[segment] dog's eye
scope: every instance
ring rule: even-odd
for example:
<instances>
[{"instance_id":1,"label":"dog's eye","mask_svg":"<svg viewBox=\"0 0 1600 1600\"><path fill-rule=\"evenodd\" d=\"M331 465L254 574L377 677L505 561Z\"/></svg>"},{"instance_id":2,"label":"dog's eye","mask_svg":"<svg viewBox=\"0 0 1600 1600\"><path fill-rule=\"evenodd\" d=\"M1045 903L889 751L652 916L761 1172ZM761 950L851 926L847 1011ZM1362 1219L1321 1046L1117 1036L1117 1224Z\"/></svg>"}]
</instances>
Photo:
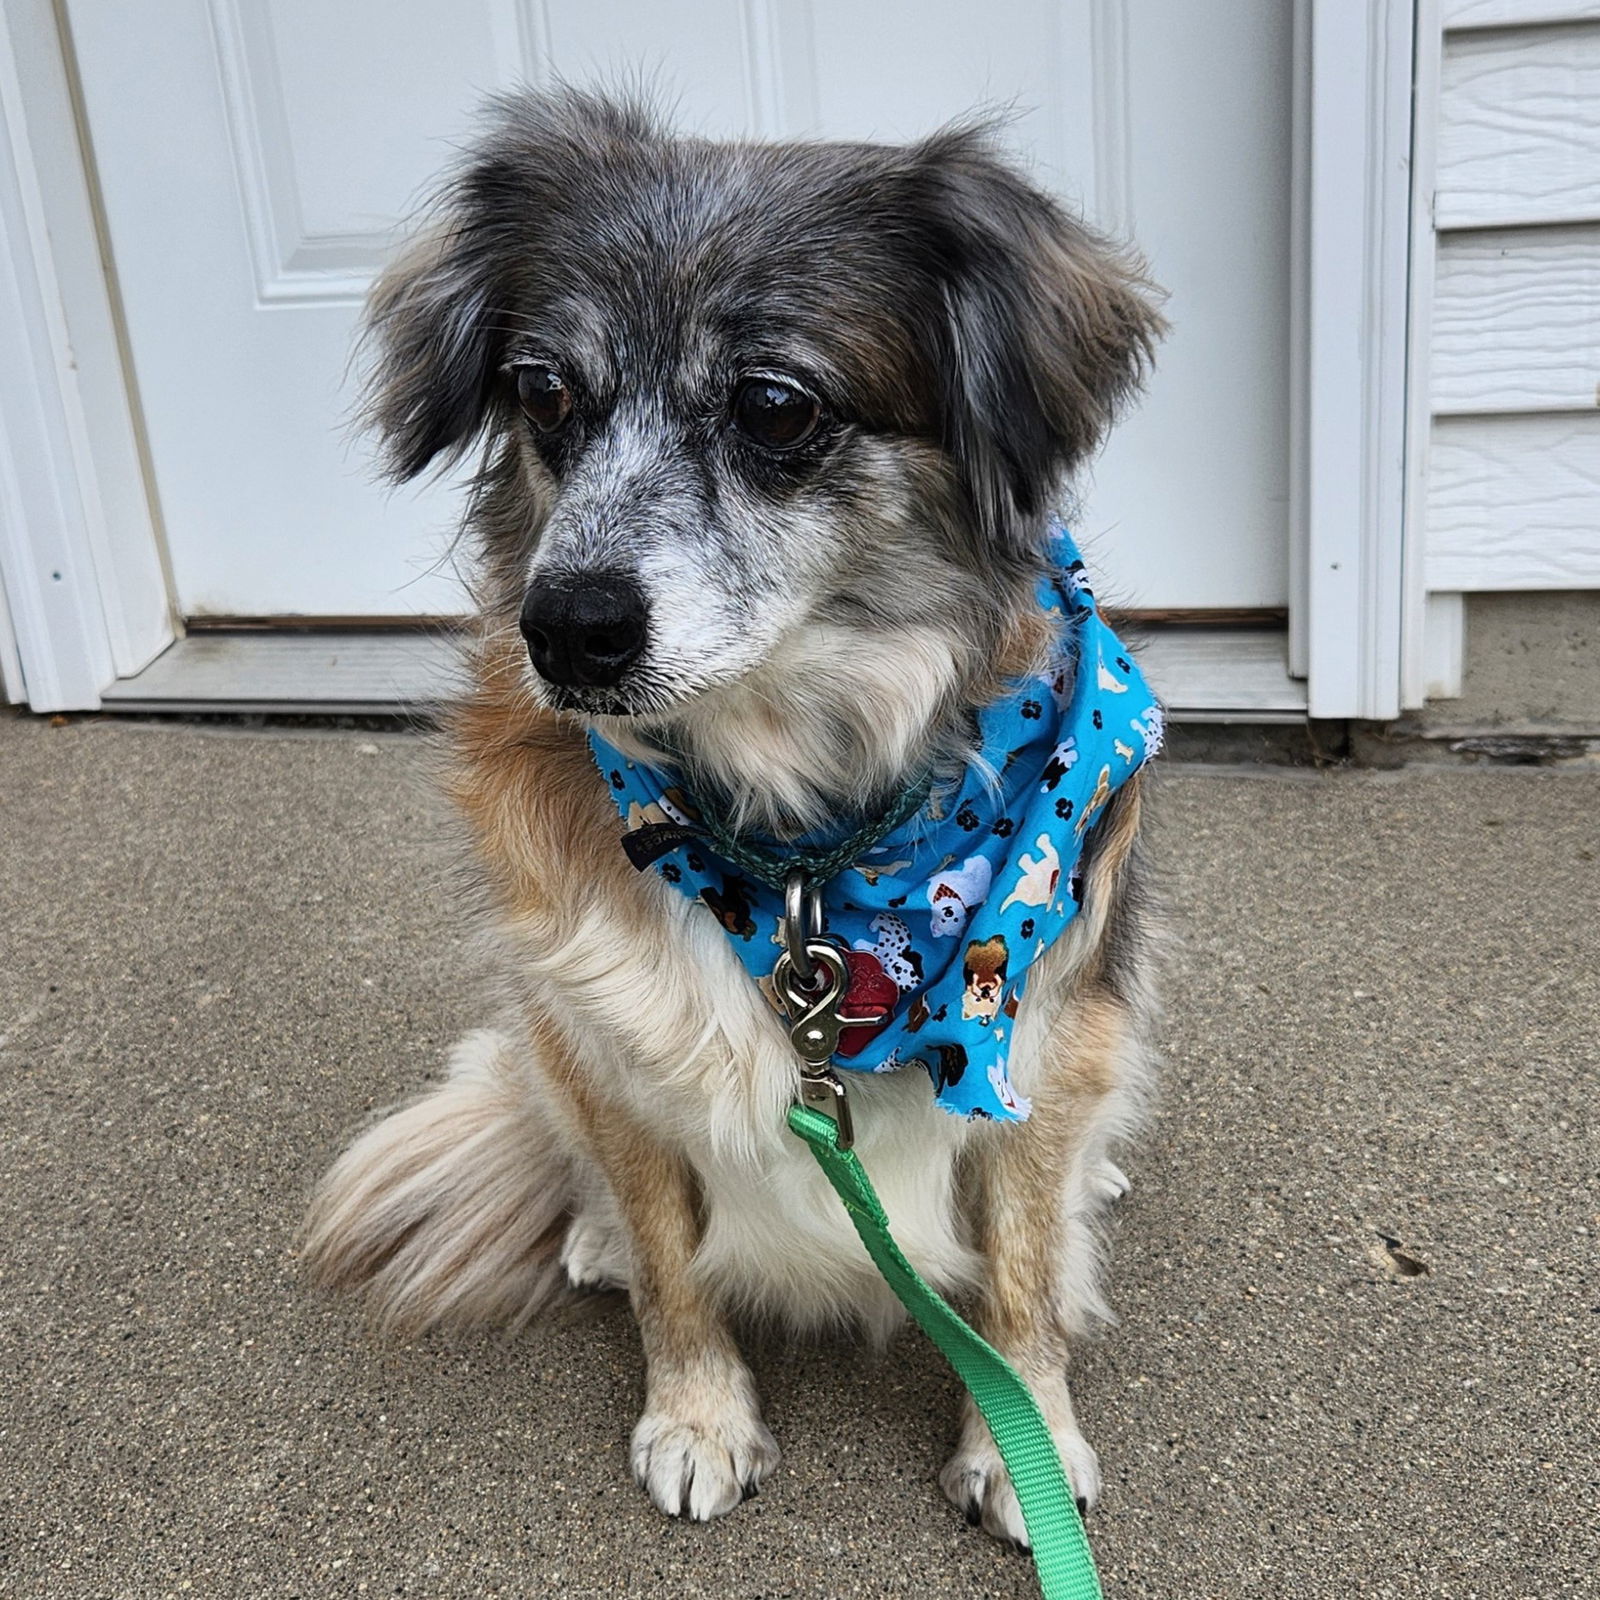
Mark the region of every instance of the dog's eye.
<instances>
[{"instance_id":1,"label":"dog's eye","mask_svg":"<svg viewBox=\"0 0 1600 1600\"><path fill-rule=\"evenodd\" d=\"M795 386L775 379L757 377L742 382L734 397L733 415L736 425L750 439L766 449L781 450L796 446L812 435L820 418L821 408L815 399Z\"/></svg>"},{"instance_id":2,"label":"dog's eye","mask_svg":"<svg viewBox=\"0 0 1600 1600\"><path fill-rule=\"evenodd\" d=\"M551 367L540 365L525 365L517 368L516 379L519 402L525 414L542 432L553 433L562 427L572 411L572 396L560 373Z\"/></svg>"}]
</instances>

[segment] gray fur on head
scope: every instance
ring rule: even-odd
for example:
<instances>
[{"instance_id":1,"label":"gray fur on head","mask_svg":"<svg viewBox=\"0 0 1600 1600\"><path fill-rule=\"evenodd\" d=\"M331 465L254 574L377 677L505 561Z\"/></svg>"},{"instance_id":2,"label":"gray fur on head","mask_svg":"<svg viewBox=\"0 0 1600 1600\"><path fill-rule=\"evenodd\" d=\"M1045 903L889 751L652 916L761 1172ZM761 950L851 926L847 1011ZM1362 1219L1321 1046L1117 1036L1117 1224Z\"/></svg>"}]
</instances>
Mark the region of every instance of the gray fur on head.
<instances>
[{"instance_id":1,"label":"gray fur on head","mask_svg":"<svg viewBox=\"0 0 1600 1600\"><path fill-rule=\"evenodd\" d=\"M528 586L625 571L649 598L649 643L624 681L602 692L529 683L547 702L604 722L613 739L669 739L766 821L796 825L879 798L915 762L950 743L1030 592L1053 497L1141 381L1162 325L1140 265L1062 210L997 154L990 124L960 124L912 145L722 143L673 136L643 107L572 90L509 95L493 103L488 131L444 189L435 223L375 288L369 323L377 359L370 409L394 477L406 479L485 440L485 465L472 515L486 555L482 599L490 621L510 626ZM760 450L732 425L732 394L751 374L789 379L821 405L816 432L793 450ZM515 370L532 362L561 373L573 406L559 436L540 434L519 411Z\"/></svg>"}]
</instances>

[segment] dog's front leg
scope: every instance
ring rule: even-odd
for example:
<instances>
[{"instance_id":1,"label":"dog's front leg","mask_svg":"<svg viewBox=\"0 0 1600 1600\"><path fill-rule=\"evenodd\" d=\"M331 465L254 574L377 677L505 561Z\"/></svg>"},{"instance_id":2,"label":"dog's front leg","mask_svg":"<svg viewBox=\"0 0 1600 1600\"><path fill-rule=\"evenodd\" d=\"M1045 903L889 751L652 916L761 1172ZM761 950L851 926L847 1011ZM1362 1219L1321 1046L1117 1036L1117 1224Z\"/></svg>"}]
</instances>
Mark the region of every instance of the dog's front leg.
<instances>
[{"instance_id":1,"label":"dog's front leg","mask_svg":"<svg viewBox=\"0 0 1600 1600\"><path fill-rule=\"evenodd\" d=\"M1080 1506L1087 1508L1099 1497L1100 1473L1096 1454L1078 1429L1067 1381L1069 1344L1097 1302L1092 1214L1105 1200L1104 1167L1095 1128L1128 1041L1129 1019L1125 1008L1111 995L1098 992L1076 1005L1027 1122L985 1129L976 1152L974 1206L986 1271L977 1317L978 1327L1028 1382L1054 1438ZM1028 1542L1015 1492L987 1426L969 1396L965 1403L960 1444L939 1480L949 1500L992 1534L1026 1547Z\"/></svg>"},{"instance_id":2,"label":"dog's front leg","mask_svg":"<svg viewBox=\"0 0 1600 1600\"><path fill-rule=\"evenodd\" d=\"M691 1269L699 1237L695 1185L686 1164L636 1123L609 1107L604 1117L594 1119L589 1138L631 1235L630 1293L646 1359L646 1404L632 1437L631 1460L635 1476L663 1512L703 1521L726 1513L752 1494L778 1461L777 1445L762 1421L753 1380L721 1313L697 1282Z\"/></svg>"}]
</instances>

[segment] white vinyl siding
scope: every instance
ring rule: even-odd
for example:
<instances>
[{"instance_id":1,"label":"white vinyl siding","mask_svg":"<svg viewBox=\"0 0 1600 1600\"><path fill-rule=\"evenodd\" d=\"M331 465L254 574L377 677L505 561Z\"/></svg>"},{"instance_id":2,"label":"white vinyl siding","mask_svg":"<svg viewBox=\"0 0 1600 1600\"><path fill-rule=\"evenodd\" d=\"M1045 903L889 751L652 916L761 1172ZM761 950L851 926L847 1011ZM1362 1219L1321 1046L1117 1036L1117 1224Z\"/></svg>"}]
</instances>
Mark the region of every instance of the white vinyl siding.
<instances>
[{"instance_id":1,"label":"white vinyl siding","mask_svg":"<svg viewBox=\"0 0 1600 1600\"><path fill-rule=\"evenodd\" d=\"M1600 2L1580 0L1444 0L1434 193L1435 272L1428 382L1433 421L1427 472L1424 580L1430 591L1600 588Z\"/></svg>"},{"instance_id":2,"label":"white vinyl siding","mask_svg":"<svg viewBox=\"0 0 1600 1600\"><path fill-rule=\"evenodd\" d=\"M1600 27L1596 22L1447 34L1441 74L1435 221L1441 229L1600 220Z\"/></svg>"},{"instance_id":3,"label":"white vinyl siding","mask_svg":"<svg viewBox=\"0 0 1600 1600\"><path fill-rule=\"evenodd\" d=\"M1427 499L1429 542L1426 578L1431 591L1591 588L1600 586L1600 412L1490 416L1449 416L1435 420Z\"/></svg>"},{"instance_id":4,"label":"white vinyl siding","mask_svg":"<svg viewBox=\"0 0 1600 1600\"><path fill-rule=\"evenodd\" d=\"M1440 240L1433 319L1431 392L1434 414L1586 411L1600 403L1600 225L1469 232L1446 235Z\"/></svg>"}]
</instances>

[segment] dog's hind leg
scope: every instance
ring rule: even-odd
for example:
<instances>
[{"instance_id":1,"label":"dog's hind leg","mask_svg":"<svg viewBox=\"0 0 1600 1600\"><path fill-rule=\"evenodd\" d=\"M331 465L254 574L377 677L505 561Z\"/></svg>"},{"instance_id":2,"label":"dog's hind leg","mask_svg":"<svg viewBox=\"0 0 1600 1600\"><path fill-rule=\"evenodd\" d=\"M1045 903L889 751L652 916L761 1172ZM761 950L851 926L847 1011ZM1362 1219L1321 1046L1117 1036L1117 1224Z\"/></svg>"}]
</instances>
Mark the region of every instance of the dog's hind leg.
<instances>
[{"instance_id":1,"label":"dog's hind leg","mask_svg":"<svg viewBox=\"0 0 1600 1600\"><path fill-rule=\"evenodd\" d=\"M560 1263L573 1289L627 1289L630 1280L631 1268L627 1231L607 1186L598 1172L587 1174L560 1249Z\"/></svg>"},{"instance_id":2,"label":"dog's hind leg","mask_svg":"<svg viewBox=\"0 0 1600 1600\"><path fill-rule=\"evenodd\" d=\"M530 1075L535 1069L507 1036L486 1029L468 1035L453 1049L446 1082L374 1124L347 1149L318 1185L301 1234L303 1264L319 1284L361 1293L381 1328L410 1333L438 1323L519 1324L537 1312L561 1286L557 1257L574 1187L572 1166L555 1128L541 1118Z\"/></svg>"},{"instance_id":3,"label":"dog's hind leg","mask_svg":"<svg viewBox=\"0 0 1600 1600\"><path fill-rule=\"evenodd\" d=\"M1128 1008L1104 990L1092 990L1071 1007L1071 1029L1063 1030L1064 1056L1049 1066L1049 1092L1036 1094L1028 1122L986 1129L974 1148L975 1211L986 1272L978 1310L978 1327L1027 1381L1051 1430L1079 1504L1092 1505L1099 1494L1100 1472L1096 1454L1079 1431L1067 1382L1069 1342L1104 1312L1097 1285L1096 1213L1106 1204L1103 1150L1107 1110L1114 1106L1127 1055L1137 1049ZM992 1534L1025 1547L1028 1542L1016 1496L987 1426L969 1397L965 1405L961 1440L939 1480L948 1498Z\"/></svg>"}]
</instances>

